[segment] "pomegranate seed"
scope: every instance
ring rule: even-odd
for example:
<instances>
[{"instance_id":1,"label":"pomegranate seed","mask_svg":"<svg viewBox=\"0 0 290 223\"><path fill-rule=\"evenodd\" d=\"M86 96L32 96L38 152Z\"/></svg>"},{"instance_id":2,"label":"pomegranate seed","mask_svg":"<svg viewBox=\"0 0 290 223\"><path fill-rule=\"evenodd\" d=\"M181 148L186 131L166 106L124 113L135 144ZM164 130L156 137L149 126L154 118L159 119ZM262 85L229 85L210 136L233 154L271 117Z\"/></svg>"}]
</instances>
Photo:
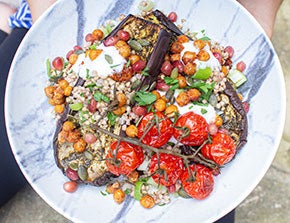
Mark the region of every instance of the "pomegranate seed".
<instances>
[{"instance_id":1,"label":"pomegranate seed","mask_svg":"<svg viewBox=\"0 0 290 223\"><path fill-rule=\"evenodd\" d=\"M86 133L84 136L85 143L86 142L90 144L94 143L98 140L97 139L95 135L91 133Z\"/></svg>"},{"instance_id":2,"label":"pomegranate seed","mask_svg":"<svg viewBox=\"0 0 290 223\"><path fill-rule=\"evenodd\" d=\"M130 35L127 31L121 30L120 29L117 33L117 37L118 36L120 40L127 41L130 39Z\"/></svg>"},{"instance_id":3,"label":"pomegranate seed","mask_svg":"<svg viewBox=\"0 0 290 223\"><path fill-rule=\"evenodd\" d=\"M88 105L88 109L91 113L95 113L97 109L97 101L96 100L92 98L90 101L90 104Z\"/></svg>"},{"instance_id":4,"label":"pomegranate seed","mask_svg":"<svg viewBox=\"0 0 290 223\"><path fill-rule=\"evenodd\" d=\"M147 110L146 107L140 106L134 106L132 110L133 110L133 113L139 116L143 116L143 115L147 114Z\"/></svg>"},{"instance_id":5,"label":"pomegranate seed","mask_svg":"<svg viewBox=\"0 0 290 223\"><path fill-rule=\"evenodd\" d=\"M85 40L87 42L93 42L94 40L94 38L92 34L90 33L86 35Z\"/></svg>"},{"instance_id":6,"label":"pomegranate seed","mask_svg":"<svg viewBox=\"0 0 290 223\"><path fill-rule=\"evenodd\" d=\"M73 181L69 181L65 183L64 182L63 188L66 192L71 193L75 192L77 190L78 186L79 185L75 182Z\"/></svg>"},{"instance_id":7,"label":"pomegranate seed","mask_svg":"<svg viewBox=\"0 0 290 223\"><path fill-rule=\"evenodd\" d=\"M166 84L163 80L158 80L156 85L156 89L162 91L168 91L170 87L170 86Z\"/></svg>"},{"instance_id":8,"label":"pomegranate seed","mask_svg":"<svg viewBox=\"0 0 290 223\"><path fill-rule=\"evenodd\" d=\"M178 69L178 73L183 73L184 67L184 65L181 61L177 60L179 61L174 61L172 64L174 68L177 67Z\"/></svg>"},{"instance_id":9,"label":"pomegranate seed","mask_svg":"<svg viewBox=\"0 0 290 223\"><path fill-rule=\"evenodd\" d=\"M249 112L249 108L250 106L248 102L246 101L244 101L243 104L245 112L248 113Z\"/></svg>"},{"instance_id":10,"label":"pomegranate seed","mask_svg":"<svg viewBox=\"0 0 290 223\"><path fill-rule=\"evenodd\" d=\"M229 58L232 58L234 54L234 50L232 46L228 46L223 50L227 53L228 53Z\"/></svg>"},{"instance_id":11,"label":"pomegranate seed","mask_svg":"<svg viewBox=\"0 0 290 223\"><path fill-rule=\"evenodd\" d=\"M170 76L171 74L171 72L173 68L172 63L171 65L170 61L166 61L162 64L161 71L161 72L167 76Z\"/></svg>"},{"instance_id":12,"label":"pomegranate seed","mask_svg":"<svg viewBox=\"0 0 290 223\"><path fill-rule=\"evenodd\" d=\"M69 167L66 171L66 176L70 179L74 181L79 179L79 177L77 173L78 172L70 168Z\"/></svg>"},{"instance_id":13,"label":"pomegranate seed","mask_svg":"<svg viewBox=\"0 0 290 223\"><path fill-rule=\"evenodd\" d=\"M210 135L214 135L218 132L218 128L214 123L210 123L212 124L209 124L209 131Z\"/></svg>"},{"instance_id":14,"label":"pomegranate seed","mask_svg":"<svg viewBox=\"0 0 290 223\"><path fill-rule=\"evenodd\" d=\"M168 19L172 22L176 22L177 20L177 14L174 12L170 12L168 15Z\"/></svg>"},{"instance_id":15,"label":"pomegranate seed","mask_svg":"<svg viewBox=\"0 0 290 223\"><path fill-rule=\"evenodd\" d=\"M61 71L63 69L64 65L63 58L61 57L56 57L52 62L53 67L57 70Z\"/></svg>"},{"instance_id":16,"label":"pomegranate seed","mask_svg":"<svg viewBox=\"0 0 290 223\"><path fill-rule=\"evenodd\" d=\"M222 57L220 53L216 52L213 53L214 57L219 61L220 64L222 61Z\"/></svg>"},{"instance_id":17,"label":"pomegranate seed","mask_svg":"<svg viewBox=\"0 0 290 223\"><path fill-rule=\"evenodd\" d=\"M69 58L74 52L74 50L70 50L66 55L67 60L69 60Z\"/></svg>"},{"instance_id":18,"label":"pomegranate seed","mask_svg":"<svg viewBox=\"0 0 290 223\"><path fill-rule=\"evenodd\" d=\"M236 68L238 70L241 72L242 72L246 69L246 65L243 61L239 61L241 62L237 63Z\"/></svg>"},{"instance_id":19,"label":"pomegranate seed","mask_svg":"<svg viewBox=\"0 0 290 223\"><path fill-rule=\"evenodd\" d=\"M105 46L114 46L119 39L117 36L112 36L108 38L103 42Z\"/></svg>"},{"instance_id":20,"label":"pomegranate seed","mask_svg":"<svg viewBox=\"0 0 290 223\"><path fill-rule=\"evenodd\" d=\"M146 66L146 62L142 60L139 60L133 64L132 67L133 71L137 72L141 72Z\"/></svg>"}]
</instances>

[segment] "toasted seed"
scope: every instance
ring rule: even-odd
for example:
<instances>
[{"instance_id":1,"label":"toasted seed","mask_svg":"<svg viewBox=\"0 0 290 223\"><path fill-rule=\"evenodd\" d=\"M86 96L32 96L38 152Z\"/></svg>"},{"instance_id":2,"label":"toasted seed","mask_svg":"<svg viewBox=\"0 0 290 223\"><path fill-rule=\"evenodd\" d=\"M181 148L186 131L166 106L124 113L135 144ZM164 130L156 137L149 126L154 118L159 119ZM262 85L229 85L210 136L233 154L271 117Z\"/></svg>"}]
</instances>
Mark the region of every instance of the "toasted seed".
<instances>
[{"instance_id":1,"label":"toasted seed","mask_svg":"<svg viewBox=\"0 0 290 223\"><path fill-rule=\"evenodd\" d=\"M156 86L156 82L153 82L150 86L148 90L151 91L153 91L154 90Z\"/></svg>"},{"instance_id":2,"label":"toasted seed","mask_svg":"<svg viewBox=\"0 0 290 223\"><path fill-rule=\"evenodd\" d=\"M94 157L93 156L90 152L86 151L85 150L84 154L87 159L92 160L93 160Z\"/></svg>"},{"instance_id":3,"label":"toasted seed","mask_svg":"<svg viewBox=\"0 0 290 223\"><path fill-rule=\"evenodd\" d=\"M136 51L141 51L142 50L142 46L138 41L134 40L129 40L128 43L131 48Z\"/></svg>"},{"instance_id":4,"label":"toasted seed","mask_svg":"<svg viewBox=\"0 0 290 223\"><path fill-rule=\"evenodd\" d=\"M86 168L85 167L81 165L80 167L79 165L78 172L78 176L79 176L81 180L85 181L86 180L88 175L87 172Z\"/></svg>"},{"instance_id":5,"label":"toasted seed","mask_svg":"<svg viewBox=\"0 0 290 223\"><path fill-rule=\"evenodd\" d=\"M149 85L146 85L142 86L143 87L139 90L142 91L147 91L149 89Z\"/></svg>"},{"instance_id":6,"label":"toasted seed","mask_svg":"<svg viewBox=\"0 0 290 223\"><path fill-rule=\"evenodd\" d=\"M140 46L146 46L150 45L150 42L148 40L144 39L140 39L136 41L142 45Z\"/></svg>"},{"instance_id":7,"label":"toasted seed","mask_svg":"<svg viewBox=\"0 0 290 223\"><path fill-rule=\"evenodd\" d=\"M141 83L142 83L141 80L138 79L136 80L132 83L131 89L134 90L135 90L140 87Z\"/></svg>"},{"instance_id":8,"label":"toasted seed","mask_svg":"<svg viewBox=\"0 0 290 223\"><path fill-rule=\"evenodd\" d=\"M173 69L172 69L170 77L174 79L176 79L177 78L179 74L178 73L178 68L176 67Z\"/></svg>"},{"instance_id":9,"label":"toasted seed","mask_svg":"<svg viewBox=\"0 0 290 223\"><path fill-rule=\"evenodd\" d=\"M73 163L69 163L69 167L73 170L76 170L74 171L78 170L78 163L76 162L71 162Z\"/></svg>"},{"instance_id":10,"label":"toasted seed","mask_svg":"<svg viewBox=\"0 0 290 223\"><path fill-rule=\"evenodd\" d=\"M167 100L167 101L171 101L172 97L174 97L174 91L170 89L166 92L165 96Z\"/></svg>"}]
</instances>

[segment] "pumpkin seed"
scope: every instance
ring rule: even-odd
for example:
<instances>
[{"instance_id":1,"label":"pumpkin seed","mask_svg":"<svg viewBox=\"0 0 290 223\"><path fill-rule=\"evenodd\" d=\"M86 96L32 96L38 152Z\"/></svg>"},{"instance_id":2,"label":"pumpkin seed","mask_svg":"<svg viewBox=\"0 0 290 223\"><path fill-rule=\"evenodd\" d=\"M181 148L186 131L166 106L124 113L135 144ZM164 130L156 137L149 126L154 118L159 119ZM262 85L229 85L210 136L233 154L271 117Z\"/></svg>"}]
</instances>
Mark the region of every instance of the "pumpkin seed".
<instances>
[{"instance_id":1,"label":"pumpkin seed","mask_svg":"<svg viewBox=\"0 0 290 223\"><path fill-rule=\"evenodd\" d=\"M141 91L147 91L149 89L149 85L148 84L143 86L142 86L140 90Z\"/></svg>"},{"instance_id":2,"label":"pumpkin seed","mask_svg":"<svg viewBox=\"0 0 290 223\"><path fill-rule=\"evenodd\" d=\"M129 40L128 43L131 48L136 51L141 51L142 50L142 46L138 41L134 40Z\"/></svg>"},{"instance_id":3,"label":"pumpkin seed","mask_svg":"<svg viewBox=\"0 0 290 223\"><path fill-rule=\"evenodd\" d=\"M177 193L178 193L178 195L184 198L190 198L190 197L185 191L183 188L180 188Z\"/></svg>"},{"instance_id":4,"label":"pumpkin seed","mask_svg":"<svg viewBox=\"0 0 290 223\"><path fill-rule=\"evenodd\" d=\"M166 92L165 96L168 101L171 101L172 97L174 97L174 91L170 89Z\"/></svg>"},{"instance_id":5,"label":"pumpkin seed","mask_svg":"<svg viewBox=\"0 0 290 223\"><path fill-rule=\"evenodd\" d=\"M82 165L80 167L79 165L78 172L77 170L78 176L79 176L81 180L85 181L87 179L88 175L86 168Z\"/></svg>"},{"instance_id":6,"label":"pumpkin seed","mask_svg":"<svg viewBox=\"0 0 290 223\"><path fill-rule=\"evenodd\" d=\"M69 163L69 167L73 170L76 170L74 171L78 170L78 163L76 162L71 162L73 163Z\"/></svg>"},{"instance_id":7,"label":"pumpkin seed","mask_svg":"<svg viewBox=\"0 0 290 223\"><path fill-rule=\"evenodd\" d=\"M174 79L176 79L177 78L179 74L178 73L178 69L176 66L171 72L171 73L170 77Z\"/></svg>"},{"instance_id":8,"label":"pumpkin seed","mask_svg":"<svg viewBox=\"0 0 290 223\"><path fill-rule=\"evenodd\" d=\"M132 83L131 89L134 90L135 90L140 87L140 86L142 82L142 81L138 79L136 80Z\"/></svg>"},{"instance_id":9,"label":"pumpkin seed","mask_svg":"<svg viewBox=\"0 0 290 223\"><path fill-rule=\"evenodd\" d=\"M92 160L93 160L94 157L93 156L90 152L86 151L85 150L84 154L87 159Z\"/></svg>"},{"instance_id":10,"label":"pumpkin seed","mask_svg":"<svg viewBox=\"0 0 290 223\"><path fill-rule=\"evenodd\" d=\"M148 90L151 91L153 91L155 89L156 85L156 81L154 81L150 86Z\"/></svg>"},{"instance_id":11,"label":"pumpkin seed","mask_svg":"<svg viewBox=\"0 0 290 223\"><path fill-rule=\"evenodd\" d=\"M113 60L111 56L107 54L105 54L105 58L106 60L109 64L113 64Z\"/></svg>"},{"instance_id":12,"label":"pumpkin seed","mask_svg":"<svg viewBox=\"0 0 290 223\"><path fill-rule=\"evenodd\" d=\"M146 46L150 45L150 42L148 40L144 39L139 39L136 41L142 45L140 46Z\"/></svg>"}]
</instances>

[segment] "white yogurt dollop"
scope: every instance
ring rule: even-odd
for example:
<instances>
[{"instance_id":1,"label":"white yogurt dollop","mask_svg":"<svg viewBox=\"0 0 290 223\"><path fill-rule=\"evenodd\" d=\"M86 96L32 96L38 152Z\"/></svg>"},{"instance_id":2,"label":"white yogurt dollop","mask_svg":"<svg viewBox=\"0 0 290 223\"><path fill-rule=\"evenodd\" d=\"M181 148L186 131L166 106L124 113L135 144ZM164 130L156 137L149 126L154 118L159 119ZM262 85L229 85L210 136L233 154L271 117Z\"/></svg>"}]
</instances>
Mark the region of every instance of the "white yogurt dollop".
<instances>
[{"instance_id":1,"label":"white yogurt dollop","mask_svg":"<svg viewBox=\"0 0 290 223\"><path fill-rule=\"evenodd\" d=\"M85 79L87 76L91 77L93 76L106 77L111 75L116 72L118 73L122 71L123 67L126 62L125 58L122 57L114 46L109 46L107 47L102 44L98 46L98 49L100 49L103 51L101 53L96 59L92 60L87 56L83 53L79 55L77 60L75 64L72 66L72 70L78 74L81 77ZM107 58L106 60L106 57L112 59L111 63L110 64Z\"/></svg>"}]
</instances>

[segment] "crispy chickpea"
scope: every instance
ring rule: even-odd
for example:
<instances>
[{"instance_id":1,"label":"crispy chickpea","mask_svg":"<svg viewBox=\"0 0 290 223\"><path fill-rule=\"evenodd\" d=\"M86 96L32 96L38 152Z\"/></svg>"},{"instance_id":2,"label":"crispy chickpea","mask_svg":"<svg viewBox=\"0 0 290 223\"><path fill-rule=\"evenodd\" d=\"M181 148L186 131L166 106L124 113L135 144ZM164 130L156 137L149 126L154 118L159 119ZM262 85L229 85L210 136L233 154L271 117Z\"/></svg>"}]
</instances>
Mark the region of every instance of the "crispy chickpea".
<instances>
[{"instance_id":1,"label":"crispy chickpea","mask_svg":"<svg viewBox=\"0 0 290 223\"><path fill-rule=\"evenodd\" d=\"M69 58L69 63L72 65L74 65L76 62L78 58L78 55L74 53L70 55Z\"/></svg>"},{"instance_id":2,"label":"crispy chickpea","mask_svg":"<svg viewBox=\"0 0 290 223\"><path fill-rule=\"evenodd\" d=\"M204 48L206 44L204 40L200 39L194 41L194 46L200 49L200 50Z\"/></svg>"},{"instance_id":3,"label":"crispy chickpea","mask_svg":"<svg viewBox=\"0 0 290 223\"><path fill-rule=\"evenodd\" d=\"M56 105L54 108L55 112L59 114L62 114L64 111L64 105L62 104L60 105Z\"/></svg>"},{"instance_id":4,"label":"crispy chickpea","mask_svg":"<svg viewBox=\"0 0 290 223\"><path fill-rule=\"evenodd\" d=\"M157 99L161 98L161 96L159 92L155 90L151 91L151 93L152 93L156 96L156 100Z\"/></svg>"},{"instance_id":5,"label":"crispy chickpea","mask_svg":"<svg viewBox=\"0 0 290 223\"><path fill-rule=\"evenodd\" d=\"M121 189L116 189L118 190L114 191L113 197L115 202L119 204L120 204L125 200L125 196L126 196L124 191Z\"/></svg>"},{"instance_id":6,"label":"crispy chickpea","mask_svg":"<svg viewBox=\"0 0 290 223\"><path fill-rule=\"evenodd\" d=\"M114 110L113 113L116 115L120 116L126 112L126 108L127 107L123 106L121 107L120 107Z\"/></svg>"},{"instance_id":7,"label":"crispy chickpea","mask_svg":"<svg viewBox=\"0 0 290 223\"><path fill-rule=\"evenodd\" d=\"M185 65L189 62L193 62L196 58L196 53L194 52L186 51L183 55L182 60Z\"/></svg>"},{"instance_id":8,"label":"crispy chickpea","mask_svg":"<svg viewBox=\"0 0 290 223\"><path fill-rule=\"evenodd\" d=\"M153 207L155 204L154 198L151 196L147 194L145 195L143 195L140 200L140 204L145 208L149 209Z\"/></svg>"},{"instance_id":9,"label":"crispy chickpea","mask_svg":"<svg viewBox=\"0 0 290 223\"><path fill-rule=\"evenodd\" d=\"M118 49L124 46L125 46L129 45L123 40L118 40L115 44L114 46Z\"/></svg>"},{"instance_id":10,"label":"crispy chickpea","mask_svg":"<svg viewBox=\"0 0 290 223\"><path fill-rule=\"evenodd\" d=\"M197 55L197 58L201 61L208 61L210 58L210 56L208 52L202 49L202 51L201 49Z\"/></svg>"},{"instance_id":11,"label":"crispy chickpea","mask_svg":"<svg viewBox=\"0 0 290 223\"><path fill-rule=\"evenodd\" d=\"M243 99L243 97L241 93L239 93L237 94L240 100L242 101Z\"/></svg>"},{"instance_id":12,"label":"crispy chickpea","mask_svg":"<svg viewBox=\"0 0 290 223\"><path fill-rule=\"evenodd\" d=\"M117 99L119 103L118 106L121 107L125 105L126 105L127 101L127 99L126 95L122 93L118 93L117 95Z\"/></svg>"},{"instance_id":13,"label":"crispy chickpea","mask_svg":"<svg viewBox=\"0 0 290 223\"><path fill-rule=\"evenodd\" d=\"M181 35L177 37L177 41L181 43L184 43L189 42L189 38L185 35Z\"/></svg>"},{"instance_id":14,"label":"crispy chickpea","mask_svg":"<svg viewBox=\"0 0 290 223\"><path fill-rule=\"evenodd\" d=\"M196 64L192 62L188 62L184 67L184 73L189 76L192 76L196 71Z\"/></svg>"},{"instance_id":15,"label":"crispy chickpea","mask_svg":"<svg viewBox=\"0 0 290 223\"><path fill-rule=\"evenodd\" d=\"M71 86L67 86L64 90L64 95L68 97L68 95L69 97L71 93L73 89L73 87Z\"/></svg>"},{"instance_id":16,"label":"crispy chickpea","mask_svg":"<svg viewBox=\"0 0 290 223\"><path fill-rule=\"evenodd\" d=\"M79 138L80 140L80 134L78 130L76 129L72 131L70 131L69 130L68 135L66 139L68 143L69 142L74 143L78 141Z\"/></svg>"},{"instance_id":17,"label":"crispy chickpea","mask_svg":"<svg viewBox=\"0 0 290 223\"><path fill-rule=\"evenodd\" d=\"M45 93L48 98L52 98L54 94L56 87L54 86L48 86L44 88Z\"/></svg>"},{"instance_id":18,"label":"crispy chickpea","mask_svg":"<svg viewBox=\"0 0 290 223\"><path fill-rule=\"evenodd\" d=\"M130 64L132 65L136 63L136 62L140 60L140 56L135 54L131 54L128 59L130 60Z\"/></svg>"},{"instance_id":19,"label":"crispy chickpea","mask_svg":"<svg viewBox=\"0 0 290 223\"><path fill-rule=\"evenodd\" d=\"M201 94L201 93L198 89L194 88L189 90L188 89L187 93L191 101L197 101L199 98Z\"/></svg>"},{"instance_id":20,"label":"crispy chickpea","mask_svg":"<svg viewBox=\"0 0 290 223\"><path fill-rule=\"evenodd\" d=\"M127 176L130 182L134 183L138 181L139 175L139 173L135 170L133 171Z\"/></svg>"},{"instance_id":21,"label":"crispy chickpea","mask_svg":"<svg viewBox=\"0 0 290 223\"><path fill-rule=\"evenodd\" d=\"M116 190L120 188L121 186L119 182L120 181L117 181L111 184L107 185L106 190L109 194L113 194Z\"/></svg>"},{"instance_id":22,"label":"crispy chickpea","mask_svg":"<svg viewBox=\"0 0 290 223\"><path fill-rule=\"evenodd\" d=\"M87 144L83 138L78 139L76 142L75 142L73 146L76 152L83 152L86 148Z\"/></svg>"},{"instance_id":23,"label":"crispy chickpea","mask_svg":"<svg viewBox=\"0 0 290 223\"><path fill-rule=\"evenodd\" d=\"M169 54L165 54L164 59L164 61L169 61L170 59L170 58Z\"/></svg>"},{"instance_id":24,"label":"crispy chickpea","mask_svg":"<svg viewBox=\"0 0 290 223\"><path fill-rule=\"evenodd\" d=\"M171 47L170 51L173 53L181 53L184 48L185 47L181 44L183 43L178 42L174 42Z\"/></svg>"},{"instance_id":25,"label":"crispy chickpea","mask_svg":"<svg viewBox=\"0 0 290 223\"><path fill-rule=\"evenodd\" d=\"M161 112L165 110L166 108L166 101L161 98L159 100L158 98L154 104L156 110Z\"/></svg>"},{"instance_id":26,"label":"crispy chickpea","mask_svg":"<svg viewBox=\"0 0 290 223\"><path fill-rule=\"evenodd\" d=\"M167 116L171 118L172 116L173 118L175 114L178 113L178 107L177 106L172 104L173 105L170 105L166 108L165 113Z\"/></svg>"},{"instance_id":27,"label":"crispy chickpea","mask_svg":"<svg viewBox=\"0 0 290 223\"><path fill-rule=\"evenodd\" d=\"M134 125L129 125L126 129L126 135L133 138L134 136L135 138L138 134L138 128Z\"/></svg>"},{"instance_id":28,"label":"crispy chickpea","mask_svg":"<svg viewBox=\"0 0 290 223\"><path fill-rule=\"evenodd\" d=\"M119 53L122 57L127 58L131 55L131 49L129 45L124 45L126 46L123 46L118 49Z\"/></svg>"},{"instance_id":29,"label":"crispy chickpea","mask_svg":"<svg viewBox=\"0 0 290 223\"><path fill-rule=\"evenodd\" d=\"M160 99L163 99L167 104L168 101L165 95L164 95L160 97L162 98Z\"/></svg>"},{"instance_id":30,"label":"crispy chickpea","mask_svg":"<svg viewBox=\"0 0 290 223\"><path fill-rule=\"evenodd\" d=\"M57 104L55 102L51 97L48 101L49 104L53 106L56 106Z\"/></svg>"},{"instance_id":31,"label":"crispy chickpea","mask_svg":"<svg viewBox=\"0 0 290 223\"><path fill-rule=\"evenodd\" d=\"M215 122L215 124L217 127L221 127L223 123L223 120L221 116L220 115L216 115Z\"/></svg>"},{"instance_id":32,"label":"crispy chickpea","mask_svg":"<svg viewBox=\"0 0 290 223\"><path fill-rule=\"evenodd\" d=\"M68 81L64 79L60 79L58 82L60 88L63 90L67 87L69 86L69 85Z\"/></svg>"},{"instance_id":33,"label":"crispy chickpea","mask_svg":"<svg viewBox=\"0 0 290 223\"><path fill-rule=\"evenodd\" d=\"M226 76L229 72L229 71L227 67L226 66L222 66L221 70L223 74L224 73Z\"/></svg>"},{"instance_id":34,"label":"crispy chickpea","mask_svg":"<svg viewBox=\"0 0 290 223\"><path fill-rule=\"evenodd\" d=\"M73 122L69 121L65 121L63 124L62 128L63 130L68 132L74 130L75 128L75 124Z\"/></svg>"},{"instance_id":35,"label":"crispy chickpea","mask_svg":"<svg viewBox=\"0 0 290 223\"><path fill-rule=\"evenodd\" d=\"M91 49L93 50L89 50L88 54L90 59L93 61L94 60L101 54L103 50L99 49Z\"/></svg>"},{"instance_id":36,"label":"crispy chickpea","mask_svg":"<svg viewBox=\"0 0 290 223\"><path fill-rule=\"evenodd\" d=\"M179 53L174 53L176 54L172 54L170 57L170 61L172 62L177 61L179 61L181 57L181 54Z\"/></svg>"},{"instance_id":37,"label":"crispy chickpea","mask_svg":"<svg viewBox=\"0 0 290 223\"><path fill-rule=\"evenodd\" d=\"M179 88L183 88L187 86L186 78L183 76L178 76L177 78L179 86Z\"/></svg>"},{"instance_id":38,"label":"crispy chickpea","mask_svg":"<svg viewBox=\"0 0 290 223\"><path fill-rule=\"evenodd\" d=\"M184 92L180 92L176 99L177 104L182 107L183 106L187 105L190 101L189 97L186 92L182 91Z\"/></svg>"},{"instance_id":39,"label":"crispy chickpea","mask_svg":"<svg viewBox=\"0 0 290 223\"><path fill-rule=\"evenodd\" d=\"M60 105L64 103L65 101L65 100L64 96L60 97L53 97L52 100L54 105Z\"/></svg>"},{"instance_id":40,"label":"crispy chickpea","mask_svg":"<svg viewBox=\"0 0 290 223\"><path fill-rule=\"evenodd\" d=\"M66 142L66 138L68 137L68 132L62 130L58 135L58 142L61 144Z\"/></svg>"},{"instance_id":41,"label":"crispy chickpea","mask_svg":"<svg viewBox=\"0 0 290 223\"><path fill-rule=\"evenodd\" d=\"M92 35L94 39L99 41L100 40L102 39L104 35L103 31L99 29L95 29L94 31L93 29Z\"/></svg>"}]
</instances>

